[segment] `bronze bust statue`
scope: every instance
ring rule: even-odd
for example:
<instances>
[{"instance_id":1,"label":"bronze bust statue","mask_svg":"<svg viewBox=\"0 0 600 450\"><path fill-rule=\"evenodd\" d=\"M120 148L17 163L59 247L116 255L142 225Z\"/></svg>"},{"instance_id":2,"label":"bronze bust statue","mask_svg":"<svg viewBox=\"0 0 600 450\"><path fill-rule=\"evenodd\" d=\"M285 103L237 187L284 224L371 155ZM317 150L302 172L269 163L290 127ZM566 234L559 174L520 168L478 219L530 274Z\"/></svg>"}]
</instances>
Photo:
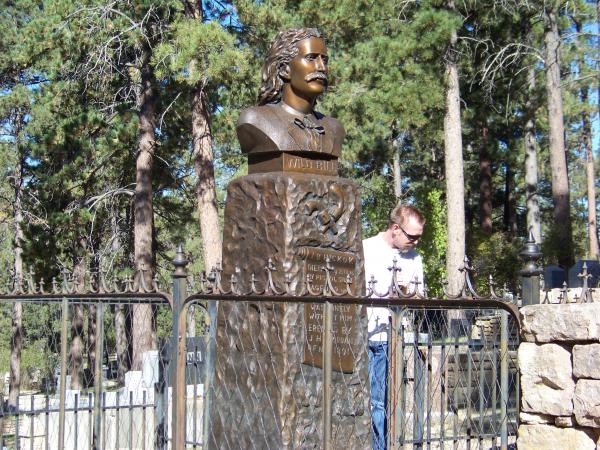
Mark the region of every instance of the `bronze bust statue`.
<instances>
[{"instance_id":1,"label":"bronze bust statue","mask_svg":"<svg viewBox=\"0 0 600 450\"><path fill-rule=\"evenodd\" d=\"M327 117L314 110L316 100L326 90L328 82L328 57L324 41L319 31L313 28L303 29L290 29L279 33L272 43L262 70L262 81L257 106L246 109L241 112L237 125L237 133L242 151L249 154L249 173L279 170L285 170L327 174L336 174L337 163L345 133L341 124L335 118Z\"/></svg>"}]
</instances>

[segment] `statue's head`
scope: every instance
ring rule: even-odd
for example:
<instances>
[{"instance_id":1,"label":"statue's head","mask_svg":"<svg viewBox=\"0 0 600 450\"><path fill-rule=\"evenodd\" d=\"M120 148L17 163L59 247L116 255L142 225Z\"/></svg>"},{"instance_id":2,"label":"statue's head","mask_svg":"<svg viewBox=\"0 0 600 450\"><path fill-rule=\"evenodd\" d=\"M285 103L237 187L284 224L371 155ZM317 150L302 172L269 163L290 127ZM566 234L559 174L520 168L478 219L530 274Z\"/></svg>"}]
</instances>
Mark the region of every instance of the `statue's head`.
<instances>
[{"instance_id":1,"label":"statue's head","mask_svg":"<svg viewBox=\"0 0 600 450\"><path fill-rule=\"evenodd\" d=\"M316 38L322 41L322 35L316 28L301 28L299 29L289 29L278 33L271 45L262 69L262 82L258 97L258 104L263 105L280 101L285 83L290 81L291 75L290 63L299 53L299 43L307 39ZM319 74L308 74L307 77L316 79L319 78ZM327 81L325 72L321 76L324 86Z\"/></svg>"}]
</instances>

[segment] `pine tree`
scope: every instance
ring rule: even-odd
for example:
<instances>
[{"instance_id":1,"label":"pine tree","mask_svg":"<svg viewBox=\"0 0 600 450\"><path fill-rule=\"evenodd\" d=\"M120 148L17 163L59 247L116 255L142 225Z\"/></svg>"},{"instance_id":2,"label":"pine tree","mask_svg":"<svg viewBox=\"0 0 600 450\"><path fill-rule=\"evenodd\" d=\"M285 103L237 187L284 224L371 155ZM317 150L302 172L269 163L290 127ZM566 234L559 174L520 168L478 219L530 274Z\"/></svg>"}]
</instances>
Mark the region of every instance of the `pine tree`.
<instances>
[{"instance_id":1,"label":"pine tree","mask_svg":"<svg viewBox=\"0 0 600 450\"><path fill-rule=\"evenodd\" d=\"M552 171L552 192L554 204L554 238L556 242L557 255L559 264L567 269L573 264L573 248L570 206L570 196L564 136L563 102L561 84L559 47L560 41L558 22L559 14L559 3L554 1L544 7L546 89L547 93L549 134L550 160Z\"/></svg>"},{"instance_id":2,"label":"pine tree","mask_svg":"<svg viewBox=\"0 0 600 450\"><path fill-rule=\"evenodd\" d=\"M6 178L10 183L12 194L3 198L9 202L5 211L10 211L12 226L12 274L15 289L19 289L24 280L23 257L24 233L24 199L26 160L30 155L26 131L27 117L30 112L31 93L30 89L39 83L40 77L30 71L31 62L23 52L20 35L27 26L28 18L32 6L27 1L17 7L10 2L2 2L1 6L3 13L0 18L0 29L4 35L0 47L0 121L2 133L0 138L3 146L7 151L4 161L7 165L2 168ZM14 302L12 308L12 317L10 343L10 366L9 393L7 404L9 409L18 408L18 400L21 388L21 358L24 334L23 323L23 305L19 302Z\"/></svg>"},{"instance_id":3,"label":"pine tree","mask_svg":"<svg viewBox=\"0 0 600 450\"><path fill-rule=\"evenodd\" d=\"M448 239L446 261L449 285L452 292L457 293L462 285L459 269L465 256L465 213L464 174L460 101L460 86L456 53L457 35L456 31L452 31L447 50L445 66L446 78L446 111L444 123L445 163L446 190L448 209ZM448 7L449 11L454 11L454 2L449 0Z\"/></svg>"}]
</instances>

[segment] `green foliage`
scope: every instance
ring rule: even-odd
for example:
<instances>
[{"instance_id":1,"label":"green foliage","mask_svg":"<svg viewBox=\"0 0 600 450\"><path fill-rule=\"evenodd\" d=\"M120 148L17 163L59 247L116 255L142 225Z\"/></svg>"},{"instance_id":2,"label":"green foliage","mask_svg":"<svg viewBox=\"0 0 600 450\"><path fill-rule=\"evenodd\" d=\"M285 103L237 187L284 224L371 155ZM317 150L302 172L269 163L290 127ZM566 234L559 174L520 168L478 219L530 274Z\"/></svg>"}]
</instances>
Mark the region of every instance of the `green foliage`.
<instances>
[{"instance_id":1,"label":"green foliage","mask_svg":"<svg viewBox=\"0 0 600 450\"><path fill-rule=\"evenodd\" d=\"M518 271L522 266L522 262L519 258L518 254L522 247L523 243L522 239L511 239L501 232L497 232L490 235L480 232L475 232L469 241L469 245L467 253L471 258L471 263L475 270L476 275L475 279L477 283L476 287L481 295L487 295L489 285L488 281L491 274L497 287L498 293L505 287L511 292L516 293L519 288L519 282Z\"/></svg>"},{"instance_id":2,"label":"green foliage","mask_svg":"<svg viewBox=\"0 0 600 450\"><path fill-rule=\"evenodd\" d=\"M23 339L23 349L21 361L21 369L24 374L33 370L41 370L42 375L46 377L52 377L58 364L60 323L60 306L56 305L28 303L23 305L23 327L25 331ZM5 373L9 371L9 362L11 335L11 315L12 304L2 304L0 308L0 373Z\"/></svg>"},{"instance_id":3,"label":"green foliage","mask_svg":"<svg viewBox=\"0 0 600 450\"><path fill-rule=\"evenodd\" d=\"M173 40L162 42L153 53L153 59L158 77L163 78L174 76L175 81L182 81L194 85L198 82L229 85L241 78L248 76L246 62L250 57L248 52L235 47L235 37L224 29L221 25L214 21L202 23L192 18L182 18L172 26Z\"/></svg>"},{"instance_id":4,"label":"green foliage","mask_svg":"<svg viewBox=\"0 0 600 450\"><path fill-rule=\"evenodd\" d=\"M435 297L441 297L443 293L443 283L446 278L445 258L447 238L446 219L447 211L443 203L443 192L439 189L434 189L424 193L423 198L419 198L418 202L426 219L426 224L424 230L422 239L420 241L419 248L423 258L425 277L429 294Z\"/></svg>"},{"instance_id":5,"label":"green foliage","mask_svg":"<svg viewBox=\"0 0 600 450\"><path fill-rule=\"evenodd\" d=\"M449 11L443 1L297 0L201 2L205 12L201 21L187 16L182 2L174 0L127 0L110 4L97 0L79 1L2 1L0 57L0 264L7 269L13 265L13 170L23 160L26 216L24 258L48 282L62 267L72 269L76 255L85 257L90 265L122 276L133 267L132 205L139 126L137 95L140 88L143 49L150 48L157 96L157 117L153 172L155 257L158 274L163 284L169 283L175 244L182 243L192 262L189 270L195 274L204 269L194 190L196 179L191 153L191 94L199 85L205 90L210 110L219 206L223 206L227 181L246 172L245 157L240 154L234 129L240 109L255 103L264 53L277 30L292 26L316 26L325 33L330 56L330 92L318 101L319 111L339 118L346 130L340 173L357 181L362 191L364 238L386 228L388 213L396 204L392 158L400 154L402 201L422 208L428 221L420 245L430 294L440 296L445 267L446 227L443 156L443 122L445 106L444 61L456 55L461 76L468 251L482 281L492 272L498 283L517 288L518 251L526 228L525 213L523 138L526 118L535 119L539 161L547 161L548 134L544 69L538 57L543 49L542 3L534 2L469 1L456 4L457 11ZM597 35L572 32L574 19L588 31L596 21L593 3L567 1L561 17L563 92L577 256L584 256L587 215L582 161L583 157L581 115L586 110L597 120L597 99L590 93L597 90ZM24 366L46 364L35 358L56 341L57 314L42 308L24 317L27 345L23 357ZM554 262L556 252L551 232L552 216L551 175L548 165L541 162L539 190L546 262ZM481 233L479 222L479 160L485 148L491 160L492 235ZM8 310L2 313L0 327L0 367L5 360L10 329ZM169 334L169 314L162 311L157 314L158 335ZM452 31L458 30L457 55L446 53ZM109 347L115 348L111 314L106 315ZM536 87L530 92L527 77L529 67L535 69ZM581 88L589 88L589 101L581 100ZM85 249L76 244L85 236ZM8 277L4 269L0 282Z\"/></svg>"},{"instance_id":6,"label":"green foliage","mask_svg":"<svg viewBox=\"0 0 600 450\"><path fill-rule=\"evenodd\" d=\"M361 180L360 184L361 198L363 206L362 214L363 226L363 239L370 237L387 228L390 211L396 206L396 199L393 194L389 180L382 176L378 175L373 175L365 180Z\"/></svg>"}]
</instances>

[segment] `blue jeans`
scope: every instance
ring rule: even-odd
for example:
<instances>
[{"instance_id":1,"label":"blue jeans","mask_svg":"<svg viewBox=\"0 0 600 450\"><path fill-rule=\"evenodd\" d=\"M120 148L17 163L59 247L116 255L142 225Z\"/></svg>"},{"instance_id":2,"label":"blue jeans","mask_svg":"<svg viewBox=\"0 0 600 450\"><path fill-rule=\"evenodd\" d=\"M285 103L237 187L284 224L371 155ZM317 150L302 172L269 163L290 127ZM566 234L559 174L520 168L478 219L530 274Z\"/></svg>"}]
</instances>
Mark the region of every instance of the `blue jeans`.
<instances>
[{"instance_id":1,"label":"blue jeans","mask_svg":"<svg viewBox=\"0 0 600 450\"><path fill-rule=\"evenodd\" d=\"M371 388L371 413L373 437L373 450L386 450L387 417L386 419L387 391L386 387L388 356L387 354L388 346L387 342L376 343L371 341L369 343L369 376Z\"/></svg>"}]
</instances>

